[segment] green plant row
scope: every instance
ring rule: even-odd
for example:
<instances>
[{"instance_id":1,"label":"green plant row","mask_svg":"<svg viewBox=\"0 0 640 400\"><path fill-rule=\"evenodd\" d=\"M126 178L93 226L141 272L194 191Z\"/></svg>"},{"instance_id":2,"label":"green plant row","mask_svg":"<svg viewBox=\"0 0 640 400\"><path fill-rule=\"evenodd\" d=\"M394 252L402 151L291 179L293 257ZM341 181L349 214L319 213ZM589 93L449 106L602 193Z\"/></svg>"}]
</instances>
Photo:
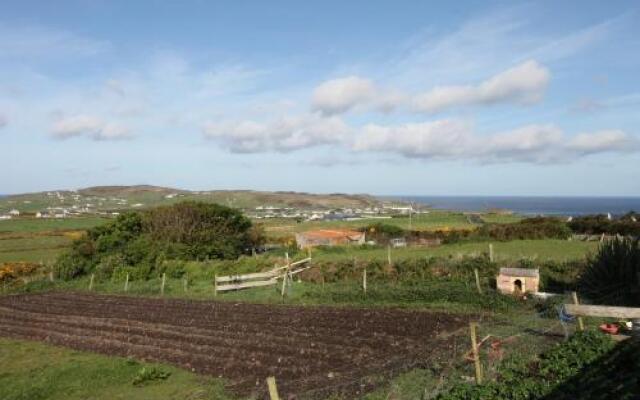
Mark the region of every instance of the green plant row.
<instances>
[{"instance_id":1,"label":"green plant row","mask_svg":"<svg viewBox=\"0 0 640 400\"><path fill-rule=\"evenodd\" d=\"M461 383L455 386L448 392L438 396L437 400L531 400L542 399L554 392L562 389L563 384L580 373L583 368L598 361L614 348L615 344L609 337L596 331L577 332L568 341L557 345L540 355L538 359L531 361L521 357L514 356L502 362L498 369L498 376L496 380L480 385L472 385L465 383Z\"/></svg>"}]
</instances>

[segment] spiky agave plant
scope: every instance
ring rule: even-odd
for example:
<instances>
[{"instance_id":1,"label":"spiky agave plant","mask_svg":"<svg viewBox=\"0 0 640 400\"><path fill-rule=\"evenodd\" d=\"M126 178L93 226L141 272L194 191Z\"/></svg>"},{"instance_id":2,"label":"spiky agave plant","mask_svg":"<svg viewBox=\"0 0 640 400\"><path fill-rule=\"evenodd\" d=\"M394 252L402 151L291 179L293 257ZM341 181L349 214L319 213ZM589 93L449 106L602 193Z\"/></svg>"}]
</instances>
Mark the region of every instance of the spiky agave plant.
<instances>
[{"instance_id":1,"label":"spiky agave plant","mask_svg":"<svg viewBox=\"0 0 640 400\"><path fill-rule=\"evenodd\" d=\"M640 306L640 243L638 238L616 238L601 245L597 254L590 258L579 282L581 293L593 301L605 305Z\"/></svg>"}]
</instances>

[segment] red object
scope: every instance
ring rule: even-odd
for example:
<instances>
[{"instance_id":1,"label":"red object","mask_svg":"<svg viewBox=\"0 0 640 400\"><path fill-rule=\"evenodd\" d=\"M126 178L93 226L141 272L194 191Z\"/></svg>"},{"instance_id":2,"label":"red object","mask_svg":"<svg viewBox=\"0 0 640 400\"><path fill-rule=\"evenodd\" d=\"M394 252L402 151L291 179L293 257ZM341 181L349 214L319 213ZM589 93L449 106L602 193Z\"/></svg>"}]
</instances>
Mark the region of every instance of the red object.
<instances>
[{"instance_id":1,"label":"red object","mask_svg":"<svg viewBox=\"0 0 640 400\"><path fill-rule=\"evenodd\" d=\"M614 324L603 324L599 326L600 330L606 333L611 334L617 334L619 330L619 326Z\"/></svg>"}]
</instances>

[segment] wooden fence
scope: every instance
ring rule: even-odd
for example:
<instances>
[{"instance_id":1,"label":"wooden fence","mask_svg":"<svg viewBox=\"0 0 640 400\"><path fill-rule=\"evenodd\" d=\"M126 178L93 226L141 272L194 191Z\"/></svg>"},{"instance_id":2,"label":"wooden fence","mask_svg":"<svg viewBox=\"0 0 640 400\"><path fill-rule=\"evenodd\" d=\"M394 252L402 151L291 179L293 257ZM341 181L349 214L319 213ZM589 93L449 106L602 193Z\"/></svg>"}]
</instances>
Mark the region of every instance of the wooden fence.
<instances>
[{"instance_id":1,"label":"wooden fence","mask_svg":"<svg viewBox=\"0 0 640 400\"><path fill-rule=\"evenodd\" d=\"M287 265L275 268L267 272L263 272L223 276L216 276L214 279L215 293L259 287L268 286L277 284L278 280L287 277L291 278L292 276L312 267L312 265L305 265L310 263L311 257L292 263L287 262Z\"/></svg>"}]
</instances>

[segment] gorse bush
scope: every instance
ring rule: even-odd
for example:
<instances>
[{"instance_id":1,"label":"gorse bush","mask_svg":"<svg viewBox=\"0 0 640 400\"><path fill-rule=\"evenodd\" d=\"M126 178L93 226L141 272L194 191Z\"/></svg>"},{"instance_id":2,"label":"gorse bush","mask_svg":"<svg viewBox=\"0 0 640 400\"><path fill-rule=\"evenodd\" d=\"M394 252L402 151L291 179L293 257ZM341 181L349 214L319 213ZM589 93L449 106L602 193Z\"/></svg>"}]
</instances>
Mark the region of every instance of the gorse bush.
<instances>
[{"instance_id":1,"label":"gorse bush","mask_svg":"<svg viewBox=\"0 0 640 400\"><path fill-rule=\"evenodd\" d=\"M600 304L628 306L640 306L640 243L639 239L622 238L604 242L600 247L598 252L588 260L587 266L579 281L580 291L592 300Z\"/></svg>"},{"instance_id":2,"label":"gorse bush","mask_svg":"<svg viewBox=\"0 0 640 400\"><path fill-rule=\"evenodd\" d=\"M630 212L619 218L613 219L609 219L607 215L599 214L573 218L568 224L574 232L584 234L609 234L614 235L619 234L624 236L628 235L635 236L640 236L640 215L634 212Z\"/></svg>"},{"instance_id":3,"label":"gorse bush","mask_svg":"<svg viewBox=\"0 0 640 400\"><path fill-rule=\"evenodd\" d=\"M513 224L487 224L482 226L474 232L474 237L481 237L504 241L513 240L538 239L566 239L570 237L572 233L566 223L557 218L535 217L537 218L528 218Z\"/></svg>"},{"instance_id":4,"label":"gorse bush","mask_svg":"<svg viewBox=\"0 0 640 400\"><path fill-rule=\"evenodd\" d=\"M161 272L164 260L179 259L183 260L234 259L260 245L264 239L260 229L253 226L250 220L242 215L240 211L219 205L195 202L185 202L171 205L140 212L127 212L108 224L90 229L85 236L73 243L71 250L58 259L55 266L56 274L63 279L71 279L94 270L100 279L130 273L132 279L146 279L152 274ZM174 275L180 275L180 271L173 271Z\"/></svg>"}]
</instances>

